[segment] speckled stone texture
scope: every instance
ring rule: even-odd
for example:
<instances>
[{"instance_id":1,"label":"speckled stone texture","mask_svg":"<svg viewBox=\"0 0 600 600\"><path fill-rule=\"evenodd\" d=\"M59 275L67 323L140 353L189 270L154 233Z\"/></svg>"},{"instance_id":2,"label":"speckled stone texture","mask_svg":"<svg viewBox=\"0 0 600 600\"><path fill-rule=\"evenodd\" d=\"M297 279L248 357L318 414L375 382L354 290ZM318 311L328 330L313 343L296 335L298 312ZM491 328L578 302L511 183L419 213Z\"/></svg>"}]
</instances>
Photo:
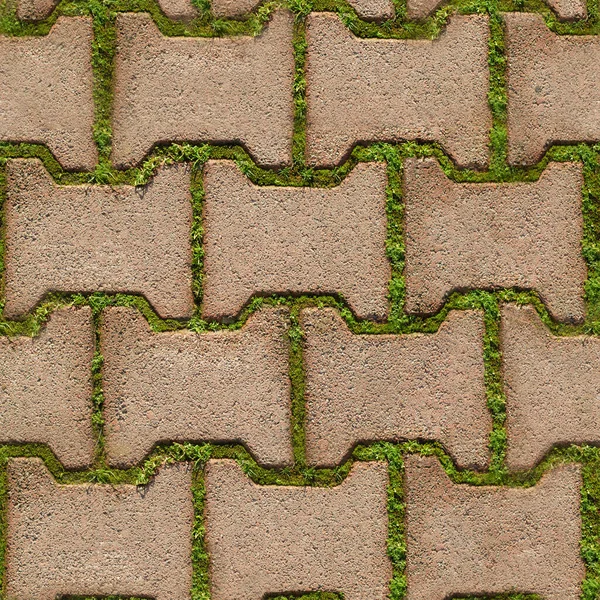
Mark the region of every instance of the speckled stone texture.
<instances>
[{"instance_id":1,"label":"speckled stone texture","mask_svg":"<svg viewBox=\"0 0 600 600\"><path fill-rule=\"evenodd\" d=\"M203 315L211 319L230 319L236 316L253 295L317 293L322 294L341 294L360 318L383 319L387 314L389 305L387 297L391 269L386 255L385 242L387 233L386 204L386 166L382 163L365 163L357 165L339 186L332 188L257 186L244 176L232 161L209 161L204 172L205 205L204 210L205 244Z\"/></svg>"},{"instance_id":2,"label":"speckled stone texture","mask_svg":"<svg viewBox=\"0 0 600 600\"><path fill-rule=\"evenodd\" d=\"M280 166L291 162L291 143L293 131L293 101L292 96L294 64L292 38L293 17L289 12L282 10L275 13L259 37L189 38L169 38L162 35L147 13L119 13L117 20L117 45L113 123L113 162L119 168L131 167L140 162L155 144L186 141L242 144L257 162L265 166Z\"/></svg>"},{"instance_id":3,"label":"speckled stone texture","mask_svg":"<svg viewBox=\"0 0 600 600\"><path fill-rule=\"evenodd\" d=\"M503 16L506 24L507 45L508 111L508 159L511 164L533 164L538 162L551 144L565 142L600 141L600 40L599 36L557 35L548 29L542 15L527 13L508 13Z\"/></svg>"},{"instance_id":4,"label":"speckled stone texture","mask_svg":"<svg viewBox=\"0 0 600 600\"><path fill-rule=\"evenodd\" d=\"M388 596L392 570L386 551L388 522L386 509L388 477L385 463L355 463L343 483L333 488L268 486L257 486L245 475L238 464L231 460L211 460L207 466L205 479L206 491L206 541L210 562L212 600L259 600L267 595L292 591L333 591L343 594L344 600L385 600Z\"/></svg>"},{"instance_id":5,"label":"speckled stone texture","mask_svg":"<svg viewBox=\"0 0 600 600\"><path fill-rule=\"evenodd\" d=\"M184 464L163 467L149 485L143 488L132 485L58 485L39 458L16 458L8 461L8 515L6 593L9 600L54 600L65 595L100 595L141 596L158 600L189 600L192 581L191 546L194 515L191 486L191 470Z\"/></svg>"},{"instance_id":6,"label":"speckled stone texture","mask_svg":"<svg viewBox=\"0 0 600 600\"><path fill-rule=\"evenodd\" d=\"M581 476L579 465L558 466L546 473L535 486L528 488L472 486L451 483L436 457L422 457L414 455L406 457L405 468L407 562L407 600L442 600L467 596L485 596L513 592L537 594L545 600L579 600L585 570L579 547L581 532L580 500Z\"/></svg>"},{"instance_id":7,"label":"speckled stone texture","mask_svg":"<svg viewBox=\"0 0 600 600\"><path fill-rule=\"evenodd\" d=\"M0 337L0 443L25 443L30 442L47 444L66 468L75 469L90 467L93 460L96 441L91 425L92 407L92 390L91 371L94 348L94 334L90 308L61 308L53 313L37 337Z\"/></svg>"},{"instance_id":8,"label":"speckled stone texture","mask_svg":"<svg viewBox=\"0 0 600 600\"><path fill-rule=\"evenodd\" d=\"M189 170L184 165L162 168L145 188L129 186L57 186L38 160L10 160L7 167L6 236L6 302L3 313L6 318L17 318L30 311L51 291L76 292L126 292L144 295L162 317L189 317L193 312L190 235L192 216Z\"/></svg>"},{"instance_id":9,"label":"speckled stone texture","mask_svg":"<svg viewBox=\"0 0 600 600\"><path fill-rule=\"evenodd\" d=\"M266 307L253 314L241 330L198 334L188 331L153 333L144 318L132 308L106 308L103 314L101 330L101 349L104 359L103 372L106 424L106 448L109 464L121 467L128 467L140 462L157 442L175 441L244 443L262 465L282 467L292 462L291 433L290 385L288 373L289 347L287 309Z\"/></svg>"},{"instance_id":10,"label":"speckled stone texture","mask_svg":"<svg viewBox=\"0 0 600 600\"><path fill-rule=\"evenodd\" d=\"M550 163L537 182L499 184L455 183L446 177L435 159L407 159L404 170L406 262L406 310L411 313L433 313L438 311L451 291L482 288L495 289L512 287L536 290L556 320L579 323L585 316L584 291L587 269L581 251L583 229L581 189L583 185L582 165L578 163Z\"/></svg>"},{"instance_id":11,"label":"speckled stone texture","mask_svg":"<svg viewBox=\"0 0 600 600\"><path fill-rule=\"evenodd\" d=\"M360 39L354 36L334 13L313 13L307 17L307 154L310 165L328 166L341 163L356 143L375 141L424 140L438 142L461 167L484 168L489 158L489 132L492 122L487 99L488 89L488 19L477 15L451 17L445 30L437 40Z\"/></svg>"},{"instance_id":12,"label":"speckled stone texture","mask_svg":"<svg viewBox=\"0 0 600 600\"><path fill-rule=\"evenodd\" d=\"M66 170L92 170L97 161L97 152L92 135L94 119L94 107L92 93L93 82L91 60L92 36L92 22L90 18L74 17L70 18L60 17L46 37L22 37L0 36L0 142L34 142L46 145Z\"/></svg>"},{"instance_id":13,"label":"speckled stone texture","mask_svg":"<svg viewBox=\"0 0 600 600\"><path fill-rule=\"evenodd\" d=\"M191 20L198 16L198 12L191 0L157 0L162 12L169 18L173 20L186 22Z\"/></svg>"},{"instance_id":14,"label":"speckled stone texture","mask_svg":"<svg viewBox=\"0 0 600 600\"><path fill-rule=\"evenodd\" d=\"M357 443L379 440L427 439L440 441L461 468L483 469L488 465L489 457L488 445L492 422L486 403L483 356L483 315L474 311L457 311L450 314L435 334L383 335L357 335L352 333L334 309L306 309L301 316L301 325L305 335L304 352L306 419L306 450L308 463L329 466L340 464Z\"/></svg>"}]
</instances>

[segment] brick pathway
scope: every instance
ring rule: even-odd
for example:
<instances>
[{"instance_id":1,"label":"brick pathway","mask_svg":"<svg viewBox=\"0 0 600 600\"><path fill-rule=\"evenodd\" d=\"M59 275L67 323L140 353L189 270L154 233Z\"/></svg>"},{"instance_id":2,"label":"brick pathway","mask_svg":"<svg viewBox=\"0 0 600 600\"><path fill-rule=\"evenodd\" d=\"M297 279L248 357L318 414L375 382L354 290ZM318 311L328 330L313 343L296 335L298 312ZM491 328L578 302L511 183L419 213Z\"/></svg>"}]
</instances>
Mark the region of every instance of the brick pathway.
<instances>
[{"instance_id":1,"label":"brick pathway","mask_svg":"<svg viewBox=\"0 0 600 600\"><path fill-rule=\"evenodd\" d=\"M0 598L4 600L303 600L600 599L600 5L598 0L11 0L0 2Z\"/></svg>"}]
</instances>

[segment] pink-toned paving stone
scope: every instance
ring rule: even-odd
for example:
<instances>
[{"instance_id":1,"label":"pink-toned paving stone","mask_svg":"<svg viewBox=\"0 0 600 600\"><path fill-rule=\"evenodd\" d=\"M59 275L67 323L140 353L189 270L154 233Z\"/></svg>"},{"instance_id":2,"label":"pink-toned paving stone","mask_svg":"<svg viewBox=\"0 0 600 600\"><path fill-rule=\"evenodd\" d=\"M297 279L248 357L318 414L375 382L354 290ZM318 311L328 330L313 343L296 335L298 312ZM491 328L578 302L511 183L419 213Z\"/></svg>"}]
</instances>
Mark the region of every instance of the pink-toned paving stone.
<instances>
[{"instance_id":1,"label":"pink-toned paving stone","mask_svg":"<svg viewBox=\"0 0 600 600\"><path fill-rule=\"evenodd\" d=\"M186 141L243 144L256 161L267 166L278 166L290 163L293 128L293 82L294 64L292 39L293 17L288 11L280 10L274 14L261 35L256 37L210 38L170 38L162 35L148 14L138 13L120 14L117 19L117 46L113 124L113 162L118 168L130 167L140 162L155 144Z\"/></svg>"},{"instance_id":2,"label":"pink-toned paving stone","mask_svg":"<svg viewBox=\"0 0 600 600\"><path fill-rule=\"evenodd\" d=\"M91 19L78 17L60 17L46 37L22 37L0 36L0 138L0 142L29 142L45 144L65 169L91 170L97 162L97 152L92 135L94 119L93 82L91 59L92 40L93 36Z\"/></svg>"},{"instance_id":3,"label":"pink-toned paving stone","mask_svg":"<svg viewBox=\"0 0 600 600\"><path fill-rule=\"evenodd\" d=\"M486 403L483 355L483 338L484 330L482 313L473 311L451 312L436 334L384 335L357 335L352 333L334 309L307 309L301 313L301 324L305 335L304 354L306 411L306 453L308 463L329 466L340 464L357 443L365 441L418 439L439 440L461 468L484 469L489 461L488 445L492 422Z\"/></svg>"},{"instance_id":4,"label":"pink-toned paving stone","mask_svg":"<svg viewBox=\"0 0 600 600\"><path fill-rule=\"evenodd\" d=\"M194 309L192 287L190 234L192 218L189 170L183 165L160 169L152 181L144 188L129 186L57 186L39 160L9 160L7 167L6 238L6 276L4 317L19 317L31 310L51 291L78 292L126 292L143 294L162 317L190 317Z\"/></svg>"},{"instance_id":5,"label":"pink-toned paving stone","mask_svg":"<svg viewBox=\"0 0 600 600\"><path fill-rule=\"evenodd\" d=\"M435 159L408 159L404 167L406 263L406 310L411 313L434 313L442 307L444 301L452 291L482 288L493 289L513 287L536 290L556 319L573 322L583 321L585 315L584 286L587 275L586 265L581 252L581 241L583 236L582 195L583 176L581 163L550 163L537 182L499 184L455 183L446 176Z\"/></svg>"},{"instance_id":6,"label":"pink-toned paving stone","mask_svg":"<svg viewBox=\"0 0 600 600\"><path fill-rule=\"evenodd\" d=\"M274 293L297 294L304 293L341 294L360 318L383 319L387 315L389 304L387 297L391 268L386 256L385 243L387 223L385 210L387 177L385 164L379 163L360 163L336 188L257 186L244 176L236 165L229 161L209 161L205 169L204 180L206 198L204 211L205 245L203 315L210 319L234 318L254 294L268 295Z\"/></svg>"},{"instance_id":7,"label":"pink-toned paving stone","mask_svg":"<svg viewBox=\"0 0 600 600\"><path fill-rule=\"evenodd\" d=\"M260 463L271 467L289 465L293 460L290 425L291 419L289 369L288 309L266 307L253 315L240 331L224 331L199 334L188 331L153 333L147 322L137 311L127 308L109 308L104 311L101 330L101 350L104 358L103 373L106 425L106 450L109 463L121 467L127 467L140 462L156 443L174 441L243 442Z\"/></svg>"},{"instance_id":8,"label":"pink-toned paving stone","mask_svg":"<svg viewBox=\"0 0 600 600\"><path fill-rule=\"evenodd\" d=\"M233 460L211 460L206 467L206 503L205 507L206 543L210 559L211 595L212 600L259 600L267 595L290 592L329 591L341 593L345 600L384 600L388 595L392 572L386 549L388 522L386 509L388 477L386 465L382 463L356 463L343 483L333 488L278 486L261 486L254 484Z\"/></svg>"},{"instance_id":9,"label":"pink-toned paving stone","mask_svg":"<svg viewBox=\"0 0 600 600\"><path fill-rule=\"evenodd\" d=\"M511 164L533 164L540 160L548 147L554 143L567 142L591 142L600 140L600 40L599 36L558 35L549 30L542 15L526 13L508 13L504 15L507 39L508 117L508 159Z\"/></svg>"},{"instance_id":10,"label":"pink-toned paving stone","mask_svg":"<svg viewBox=\"0 0 600 600\"><path fill-rule=\"evenodd\" d=\"M38 21L43 20L50 16L58 4L60 0L16 0L16 14L19 19L27 21Z\"/></svg>"},{"instance_id":11,"label":"pink-toned paving stone","mask_svg":"<svg viewBox=\"0 0 600 600\"><path fill-rule=\"evenodd\" d=\"M211 0L211 10L216 17L223 18L227 17L232 18L243 16L253 11L258 7L262 0Z\"/></svg>"},{"instance_id":12,"label":"pink-toned paving stone","mask_svg":"<svg viewBox=\"0 0 600 600\"><path fill-rule=\"evenodd\" d=\"M163 467L149 485L143 488L133 485L58 485L40 459L34 458L18 458L8 461L8 513L6 585L7 597L11 600L54 600L62 596L98 595L141 596L158 600L187 600L191 598L192 575L191 550L194 515L191 486L191 470L184 464Z\"/></svg>"},{"instance_id":13,"label":"pink-toned paving stone","mask_svg":"<svg viewBox=\"0 0 600 600\"><path fill-rule=\"evenodd\" d=\"M482 168L487 164L489 156L489 131L492 122L487 97L489 87L488 54L489 29L487 17L476 15L451 17L445 30L437 40L362 39L353 35L336 14L312 13L307 19L307 156L310 164L324 166L339 164L348 154L354 145L361 142L414 140L438 142L460 166Z\"/></svg>"},{"instance_id":14,"label":"pink-toned paving stone","mask_svg":"<svg viewBox=\"0 0 600 600\"><path fill-rule=\"evenodd\" d=\"M164 14L170 19L178 21L189 21L198 16L198 11L191 0L157 0L159 6Z\"/></svg>"},{"instance_id":15,"label":"pink-toned paving stone","mask_svg":"<svg viewBox=\"0 0 600 600\"><path fill-rule=\"evenodd\" d=\"M96 440L91 427L92 409L92 382L91 373L94 350L94 332L90 308L63 308L54 312L37 337L0 337L0 443L26 443L30 442L47 444L64 466L70 469L90 467L93 461Z\"/></svg>"},{"instance_id":16,"label":"pink-toned paving stone","mask_svg":"<svg viewBox=\"0 0 600 600\"><path fill-rule=\"evenodd\" d=\"M545 600L579 600L585 569L580 553L581 526L580 505L582 480L579 465L558 466L546 473L535 486L528 488L473 486L452 483L436 457L408 456L405 463L407 600L442 600L473 595L493 595L512 592L536 594Z\"/></svg>"},{"instance_id":17,"label":"pink-toned paving stone","mask_svg":"<svg viewBox=\"0 0 600 600\"><path fill-rule=\"evenodd\" d=\"M501 312L501 345L506 402L508 447L506 461L510 469L521 470L533 468L554 445L600 443L600 339L591 336L559 337L552 334L532 306L503 305Z\"/></svg>"}]
</instances>

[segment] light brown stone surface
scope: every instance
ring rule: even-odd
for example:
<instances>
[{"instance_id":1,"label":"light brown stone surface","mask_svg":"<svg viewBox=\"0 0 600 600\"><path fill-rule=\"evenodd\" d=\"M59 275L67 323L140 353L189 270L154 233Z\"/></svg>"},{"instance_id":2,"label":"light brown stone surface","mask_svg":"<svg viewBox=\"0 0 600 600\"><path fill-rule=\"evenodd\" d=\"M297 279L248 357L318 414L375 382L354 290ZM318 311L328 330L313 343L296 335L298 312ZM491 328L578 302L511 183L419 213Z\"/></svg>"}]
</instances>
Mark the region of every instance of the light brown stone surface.
<instances>
[{"instance_id":1,"label":"light brown stone surface","mask_svg":"<svg viewBox=\"0 0 600 600\"><path fill-rule=\"evenodd\" d=\"M259 486L253 483L233 460L211 460L206 469L206 504L205 509L206 543L210 559L211 600L260 600L268 594L310 591L331 591L342 593L345 600L383 600L387 598L392 571L386 551L388 522L386 508L388 477L385 463L355 463L343 484L333 488L271 486Z\"/></svg>"},{"instance_id":2,"label":"light brown stone surface","mask_svg":"<svg viewBox=\"0 0 600 600\"><path fill-rule=\"evenodd\" d=\"M581 189L583 184L582 166L578 163L550 163L537 182L499 184L455 183L446 177L435 159L407 159L404 167L406 263L406 311L413 313L434 313L441 308L445 299L452 291L481 288L492 289L515 287L536 290L556 319L575 322L582 321L585 315L584 288L587 272L581 249L583 230Z\"/></svg>"},{"instance_id":3,"label":"light brown stone surface","mask_svg":"<svg viewBox=\"0 0 600 600\"><path fill-rule=\"evenodd\" d=\"M139 163L155 144L186 141L243 144L258 163L268 166L279 166L291 162L291 143L293 131L293 100L292 95L294 64L292 38L293 18L290 12L282 10L275 13L260 36L224 38L164 38L148 14L137 13L120 14L117 19L117 46L113 124L113 163L120 168L129 167Z\"/></svg>"},{"instance_id":4,"label":"light brown stone surface","mask_svg":"<svg viewBox=\"0 0 600 600\"><path fill-rule=\"evenodd\" d=\"M47 444L64 466L69 469L89 467L93 461L96 440L91 427L92 407L92 387L91 372L94 349L94 333L90 308L63 308L54 312L37 337L0 337L0 443L19 443L34 442Z\"/></svg>"},{"instance_id":5,"label":"light brown stone surface","mask_svg":"<svg viewBox=\"0 0 600 600\"><path fill-rule=\"evenodd\" d=\"M343 24L337 15L328 13L312 13L307 20L307 156L311 165L332 165L340 163L358 142L416 140L439 142L447 153L461 166L484 167L489 159L489 132L492 122L487 99L488 87L488 19L482 15L453 16L441 36L435 40L361 39L354 36Z\"/></svg>"},{"instance_id":6,"label":"light brown stone surface","mask_svg":"<svg viewBox=\"0 0 600 600\"><path fill-rule=\"evenodd\" d=\"M65 595L98 595L141 596L158 600L189 600L192 581L191 547L194 516L191 487L191 470L184 464L163 467L148 486L141 488L131 485L58 485L38 458L18 458L8 461L8 519L6 587L8 600L54 600Z\"/></svg>"},{"instance_id":7,"label":"light brown stone surface","mask_svg":"<svg viewBox=\"0 0 600 600\"><path fill-rule=\"evenodd\" d=\"M8 162L8 194L6 206L6 301L4 312L6 318L19 317L31 310L51 291L80 292L126 292L143 294L162 317L189 317L193 312L190 233L192 218L190 176L185 166L162 168L145 188L129 186L57 186L38 160L12 160Z\"/></svg>"},{"instance_id":8,"label":"light brown stone surface","mask_svg":"<svg viewBox=\"0 0 600 600\"><path fill-rule=\"evenodd\" d=\"M384 20L393 18L395 13L394 5L391 0L348 0L349 3L355 10L360 17L366 20L382 21Z\"/></svg>"},{"instance_id":9,"label":"light brown stone surface","mask_svg":"<svg viewBox=\"0 0 600 600\"><path fill-rule=\"evenodd\" d=\"M543 323L532 306L503 305L501 315L501 347L503 359L504 387L506 398L508 448L506 461L510 469L521 470L533 468L554 445L600 443L600 339L590 336L562 337L554 336Z\"/></svg>"},{"instance_id":10,"label":"light brown stone surface","mask_svg":"<svg viewBox=\"0 0 600 600\"><path fill-rule=\"evenodd\" d=\"M198 12L191 0L157 0L162 12L170 19L180 21L189 21L198 16Z\"/></svg>"},{"instance_id":11,"label":"light brown stone surface","mask_svg":"<svg viewBox=\"0 0 600 600\"><path fill-rule=\"evenodd\" d=\"M268 295L274 293L292 294L301 293L341 294L360 318L384 319L389 307L387 296L391 269L386 256L385 243L387 223L385 210L387 178L385 165L381 163L361 163L335 188L256 186L231 161L209 161L204 173L205 203L204 211L205 245L203 316L218 319L235 317L254 294Z\"/></svg>"},{"instance_id":12,"label":"light brown stone surface","mask_svg":"<svg viewBox=\"0 0 600 600\"><path fill-rule=\"evenodd\" d=\"M407 16L409 19L422 20L429 16L443 4L445 0L407 0Z\"/></svg>"},{"instance_id":13,"label":"light brown stone surface","mask_svg":"<svg viewBox=\"0 0 600 600\"><path fill-rule=\"evenodd\" d=\"M358 442L415 439L439 440L461 468L484 469L489 461L488 445L492 422L487 406L484 380L483 341L484 328L482 314L474 311L451 312L436 334L384 335L354 335L334 309L306 309L301 316L301 324L305 335L304 354L306 411L306 450L308 463L329 466L340 464Z\"/></svg>"},{"instance_id":14,"label":"light brown stone surface","mask_svg":"<svg viewBox=\"0 0 600 600\"><path fill-rule=\"evenodd\" d=\"M544 475L536 485L527 489L453 484L435 457L413 456L405 458L407 569L407 600L442 600L473 595L479 596L513 592L536 594L545 600L579 600L585 570L579 547L581 532L580 502L581 476L579 465L558 466Z\"/></svg>"},{"instance_id":15,"label":"light brown stone surface","mask_svg":"<svg viewBox=\"0 0 600 600\"><path fill-rule=\"evenodd\" d=\"M106 425L106 448L109 464L125 468L140 462L157 442L178 441L243 442L261 464L282 467L292 462L289 366L288 309L266 307L253 315L240 331L224 331L199 334L188 331L153 333L145 319L135 310L127 308L108 308L104 311L101 330L101 348L104 358L103 373Z\"/></svg>"},{"instance_id":16,"label":"light brown stone surface","mask_svg":"<svg viewBox=\"0 0 600 600\"><path fill-rule=\"evenodd\" d=\"M214 15L220 18L233 18L242 16L255 10L259 5L261 0L211 0L211 9Z\"/></svg>"},{"instance_id":17,"label":"light brown stone surface","mask_svg":"<svg viewBox=\"0 0 600 600\"><path fill-rule=\"evenodd\" d=\"M50 16L58 4L60 0L16 0L16 14L19 19L27 21L38 21L43 20ZM10 4L10 0L8 1L7 6Z\"/></svg>"},{"instance_id":18,"label":"light brown stone surface","mask_svg":"<svg viewBox=\"0 0 600 600\"><path fill-rule=\"evenodd\" d=\"M511 164L533 164L540 160L549 146L559 142L580 142L600 140L600 40L599 36L558 35L548 30L542 15L527 13L508 13L504 15L506 25L507 45L508 111L508 159Z\"/></svg>"},{"instance_id":19,"label":"light brown stone surface","mask_svg":"<svg viewBox=\"0 0 600 600\"><path fill-rule=\"evenodd\" d=\"M46 37L22 37L0 36L0 141L41 143L47 146L64 168L75 170L92 170L97 160L97 152L92 135L94 108L92 93L93 80L91 63L92 25L91 19L79 17L60 17Z\"/></svg>"}]
</instances>

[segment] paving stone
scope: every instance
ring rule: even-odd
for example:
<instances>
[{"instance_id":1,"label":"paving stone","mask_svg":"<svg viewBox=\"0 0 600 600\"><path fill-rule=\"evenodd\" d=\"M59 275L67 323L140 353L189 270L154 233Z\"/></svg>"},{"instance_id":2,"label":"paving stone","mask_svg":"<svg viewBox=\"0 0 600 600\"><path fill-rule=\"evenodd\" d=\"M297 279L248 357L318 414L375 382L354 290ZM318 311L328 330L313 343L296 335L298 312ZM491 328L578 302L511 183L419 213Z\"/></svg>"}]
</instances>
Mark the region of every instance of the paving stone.
<instances>
[{"instance_id":1,"label":"paving stone","mask_svg":"<svg viewBox=\"0 0 600 600\"><path fill-rule=\"evenodd\" d=\"M395 13L394 3L390 0L348 0L349 3L355 10L360 17L366 20L382 21L393 18Z\"/></svg>"},{"instance_id":2,"label":"paving stone","mask_svg":"<svg viewBox=\"0 0 600 600\"><path fill-rule=\"evenodd\" d=\"M106 448L109 464L120 467L128 467L140 462L156 443L168 441L221 442L242 442L263 465L280 467L293 462L290 425L291 420L289 371L288 309L266 307L252 316L240 331L224 331L199 334L188 331L153 333L147 322L137 311L127 308L107 308L104 312L101 331L101 348L104 358L103 373L106 425Z\"/></svg>"},{"instance_id":3,"label":"paving stone","mask_svg":"<svg viewBox=\"0 0 600 600\"><path fill-rule=\"evenodd\" d=\"M358 142L416 140L438 142L460 166L482 168L487 164L489 156L489 131L492 123L488 103L488 18L478 15L453 15L441 36L435 40L362 39L355 36L343 24L337 15L330 13L312 13L307 20L307 154L310 165L330 166L340 163Z\"/></svg>"},{"instance_id":4,"label":"paving stone","mask_svg":"<svg viewBox=\"0 0 600 600\"><path fill-rule=\"evenodd\" d=\"M212 600L257 600L268 594L309 591L326 591L342 593L345 600L383 600L388 597L392 569L386 551L388 521L386 508L388 477L385 463L355 463L343 484L333 488L270 486L260 486L253 483L233 460L210 460L206 470L206 503L205 507L206 541L210 562Z\"/></svg>"},{"instance_id":5,"label":"paving stone","mask_svg":"<svg viewBox=\"0 0 600 600\"><path fill-rule=\"evenodd\" d=\"M50 16L58 4L59 0L16 0L16 16L20 19L26 21L40 21L45 19Z\"/></svg>"},{"instance_id":6,"label":"paving stone","mask_svg":"<svg viewBox=\"0 0 600 600\"><path fill-rule=\"evenodd\" d=\"M210 319L234 318L254 294L268 295L273 293L296 294L304 293L341 294L360 318L384 319L390 306L387 297L391 269L385 253L387 226L385 207L387 178L385 165L381 163L364 163L357 166L338 187L332 188L257 186L245 177L234 163L229 161L208 161L204 176L206 200L204 210L205 246L203 315Z\"/></svg>"},{"instance_id":7,"label":"paving stone","mask_svg":"<svg viewBox=\"0 0 600 600\"><path fill-rule=\"evenodd\" d=\"M511 164L533 164L539 161L549 146L556 143L596 141L600 140L600 76L600 40L598 36L558 35L548 30L542 15L525 13L506 13L504 17L506 25L507 44L508 112L508 159Z\"/></svg>"},{"instance_id":8,"label":"paving stone","mask_svg":"<svg viewBox=\"0 0 600 600\"><path fill-rule=\"evenodd\" d=\"M407 18L413 20L422 20L434 13L444 2L444 0L407 0L407 11L406 9Z\"/></svg>"},{"instance_id":9,"label":"paving stone","mask_svg":"<svg viewBox=\"0 0 600 600\"><path fill-rule=\"evenodd\" d=\"M46 37L22 37L0 36L0 142L32 142L46 145L65 169L92 170L97 161L97 152L92 135L94 119L94 108L92 92L93 84L91 52L93 34L91 18L60 17Z\"/></svg>"},{"instance_id":10,"label":"paving stone","mask_svg":"<svg viewBox=\"0 0 600 600\"><path fill-rule=\"evenodd\" d=\"M408 456L405 463L407 570L407 600L444 600L451 597L494 595L501 593L518 592L538 595L545 600L579 600L585 569L580 555L581 521L580 511L581 481L580 467L576 465L559 466L544 475L535 486L528 488L473 486L452 483L435 457Z\"/></svg>"},{"instance_id":11,"label":"paving stone","mask_svg":"<svg viewBox=\"0 0 600 600\"><path fill-rule=\"evenodd\" d=\"M162 12L169 18L173 20L186 22L191 20L198 16L198 12L191 0L157 0Z\"/></svg>"},{"instance_id":12,"label":"paving stone","mask_svg":"<svg viewBox=\"0 0 600 600\"><path fill-rule=\"evenodd\" d=\"M274 14L261 35L256 37L212 38L169 38L162 35L147 13L121 13L117 19L117 46L113 124L113 163L120 168L129 167L139 163L155 144L170 142L206 142L243 144L256 161L266 166L280 166L291 162L291 145L293 130L293 82L294 64L292 38L293 18L289 11L281 10Z\"/></svg>"},{"instance_id":13,"label":"paving stone","mask_svg":"<svg viewBox=\"0 0 600 600\"><path fill-rule=\"evenodd\" d=\"M7 167L8 191L6 210L7 235L5 318L17 318L30 311L51 291L78 292L126 292L143 294L162 317L189 317L193 312L190 233L192 216L189 172L184 166L162 168L146 188L127 186L57 186L38 160L10 160Z\"/></svg>"},{"instance_id":14,"label":"paving stone","mask_svg":"<svg viewBox=\"0 0 600 600\"><path fill-rule=\"evenodd\" d=\"M0 337L0 443L46 443L64 466L69 469L90 467L94 459L95 439L91 426L92 408L92 389L91 372L94 349L94 333L90 308L65 308L54 311L38 336Z\"/></svg>"},{"instance_id":15,"label":"paving stone","mask_svg":"<svg viewBox=\"0 0 600 600\"><path fill-rule=\"evenodd\" d=\"M483 355L483 340L484 328L482 314L476 311L456 311L451 313L436 334L384 335L354 335L334 309L306 309L300 317L305 336L304 355L306 411L306 445L307 461L311 464L331 466L341 463L357 443L380 440L428 439L441 441L461 468L483 469L488 465L489 457L488 445L492 422L486 403Z\"/></svg>"},{"instance_id":16,"label":"paving stone","mask_svg":"<svg viewBox=\"0 0 600 600\"><path fill-rule=\"evenodd\" d=\"M233 18L245 15L255 10L261 2L261 0L211 0L211 10L216 17L223 18Z\"/></svg>"},{"instance_id":17,"label":"paving stone","mask_svg":"<svg viewBox=\"0 0 600 600\"><path fill-rule=\"evenodd\" d=\"M142 488L132 485L58 485L40 459L34 458L19 458L8 461L8 516L6 589L9 600L54 600L65 595L98 595L141 596L161 600L189 600L192 581L191 547L194 516L191 487L191 470L185 465L172 465L161 469L149 486Z\"/></svg>"},{"instance_id":18,"label":"paving stone","mask_svg":"<svg viewBox=\"0 0 600 600\"><path fill-rule=\"evenodd\" d=\"M537 182L499 184L455 183L446 177L435 159L408 159L404 165L406 253L406 310L411 313L434 313L442 307L445 299L452 291L482 288L493 289L513 287L536 290L555 318L563 321L580 322L585 317L584 286L588 271L580 249L583 230L581 189L583 184L582 166L578 163L550 163Z\"/></svg>"}]
</instances>

